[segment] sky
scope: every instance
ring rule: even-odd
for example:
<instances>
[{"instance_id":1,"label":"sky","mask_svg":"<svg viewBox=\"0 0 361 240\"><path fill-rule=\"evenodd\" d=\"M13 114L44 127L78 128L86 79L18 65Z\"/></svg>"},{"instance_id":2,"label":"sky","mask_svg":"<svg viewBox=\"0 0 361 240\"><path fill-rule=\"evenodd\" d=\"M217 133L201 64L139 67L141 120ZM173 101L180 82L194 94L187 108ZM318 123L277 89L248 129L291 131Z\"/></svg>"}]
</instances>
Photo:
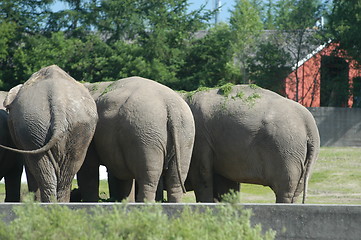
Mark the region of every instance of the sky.
<instances>
[{"instance_id":1,"label":"sky","mask_svg":"<svg viewBox=\"0 0 361 240\"><path fill-rule=\"evenodd\" d=\"M219 20L219 22L228 22L230 15L230 10L234 8L235 2L234 0L219 0L219 4L221 7L218 18ZM191 9L198 9L204 4L206 4L206 9L212 10L215 6L215 1L217 0L189 0L190 8Z\"/></svg>"},{"instance_id":2,"label":"sky","mask_svg":"<svg viewBox=\"0 0 361 240\"><path fill-rule=\"evenodd\" d=\"M228 22L230 15L229 11L233 8L235 4L235 0L219 0L221 7L218 17L218 21ZM198 9L203 5L205 4L206 6L205 8L210 10L214 9L215 3L216 0L187 0L190 5L189 10L193 10ZM53 7L53 11L57 11L67 7L66 6L63 2L57 1Z\"/></svg>"}]
</instances>

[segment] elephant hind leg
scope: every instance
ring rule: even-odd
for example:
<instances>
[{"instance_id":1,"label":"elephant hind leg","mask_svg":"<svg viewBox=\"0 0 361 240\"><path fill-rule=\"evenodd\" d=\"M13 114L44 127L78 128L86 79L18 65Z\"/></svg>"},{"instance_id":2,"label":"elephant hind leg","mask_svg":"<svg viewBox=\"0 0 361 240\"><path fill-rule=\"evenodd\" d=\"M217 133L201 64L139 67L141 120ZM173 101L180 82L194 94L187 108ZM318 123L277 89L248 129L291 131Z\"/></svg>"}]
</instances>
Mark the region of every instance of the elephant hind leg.
<instances>
[{"instance_id":1,"label":"elephant hind leg","mask_svg":"<svg viewBox=\"0 0 361 240\"><path fill-rule=\"evenodd\" d=\"M38 186L40 191L40 196L41 202L49 202L57 200L57 177L54 169L47 156L43 154L44 155L39 155L26 156L25 161L30 170L32 179L30 180L35 180L36 184L31 184L33 189L36 190L36 186Z\"/></svg>"},{"instance_id":2,"label":"elephant hind leg","mask_svg":"<svg viewBox=\"0 0 361 240\"><path fill-rule=\"evenodd\" d=\"M184 194L180 183L177 183L173 181L172 180L170 184L167 180L165 184L166 185L166 189L167 193L168 202L175 203L181 202L182 198Z\"/></svg>"},{"instance_id":3,"label":"elephant hind leg","mask_svg":"<svg viewBox=\"0 0 361 240\"><path fill-rule=\"evenodd\" d=\"M70 202L70 197L71 187L64 189L58 189L57 192L57 202Z\"/></svg>"},{"instance_id":4,"label":"elephant hind leg","mask_svg":"<svg viewBox=\"0 0 361 240\"><path fill-rule=\"evenodd\" d=\"M131 202L134 202L134 191L135 187L133 187L133 179L126 180L122 180L115 177L112 173L108 171L108 181L110 198L111 200L121 202L122 200L127 199Z\"/></svg>"},{"instance_id":5,"label":"elephant hind leg","mask_svg":"<svg viewBox=\"0 0 361 240\"><path fill-rule=\"evenodd\" d=\"M21 178L21 172L20 174L16 172L12 171L5 176L5 185L6 193L5 202L20 202L20 198Z\"/></svg>"},{"instance_id":6,"label":"elephant hind leg","mask_svg":"<svg viewBox=\"0 0 361 240\"><path fill-rule=\"evenodd\" d=\"M163 153L160 148L147 146L142 149L138 150L132 158L137 159L137 163L136 170L134 170L135 174L135 179L137 188L136 193L136 202L150 201L155 202L157 187L163 171L164 159Z\"/></svg>"},{"instance_id":7,"label":"elephant hind leg","mask_svg":"<svg viewBox=\"0 0 361 240\"><path fill-rule=\"evenodd\" d=\"M164 183L167 194L168 202L176 202L174 203L181 202L181 201L184 194L182 186L185 182L181 183L177 169L177 166L175 161L170 161L168 168L165 172L164 175ZM182 173L182 181L185 181L187 173Z\"/></svg>"},{"instance_id":8,"label":"elephant hind leg","mask_svg":"<svg viewBox=\"0 0 361 240\"><path fill-rule=\"evenodd\" d=\"M4 178L5 180L5 185L6 193L5 202L20 202L21 194L20 195L21 183L21 178L23 170L23 166L22 159L20 159L20 156L16 156L10 160L16 160L16 162L13 166L6 174Z\"/></svg>"},{"instance_id":9,"label":"elephant hind leg","mask_svg":"<svg viewBox=\"0 0 361 240\"><path fill-rule=\"evenodd\" d=\"M293 197L293 193L292 195L285 193L276 193L276 203L294 203L294 199L295 200Z\"/></svg>"},{"instance_id":10,"label":"elephant hind leg","mask_svg":"<svg viewBox=\"0 0 361 240\"><path fill-rule=\"evenodd\" d=\"M161 168L160 170L156 170L140 171L144 174L140 174L135 178L136 184L136 202L152 201L153 202L155 201L157 188L161 175Z\"/></svg>"},{"instance_id":11,"label":"elephant hind leg","mask_svg":"<svg viewBox=\"0 0 361 240\"><path fill-rule=\"evenodd\" d=\"M214 173L213 178L214 178L213 185L214 199L219 202L223 200L223 196L226 194L230 193L231 191L239 193L240 191L240 185L239 183L228 179L218 174Z\"/></svg>"},{"instance_id":12,"label":"elephant hind leg","mask_svg":"<svg viewBox=\"0 0 361 240\"><path fill-rule=\"evenodd\" d=\"M276 197L276 203L295 203L299 194L299 192L296 192L297 184L299 182L295 181L293 182L284 182L287 184L284 184L276 188L271 187L275 193Z\"/></svg>"},{"instance_id":13,"label":"elephant hind leg","mask_svg":"<svg viewBox=\"0 0 361 240\"><path fill-rule=\"evenodd\" d=\"M156 183L152 182L148 182L143 180L136 180L137 182L136 198L136 202L153 201L155 201L157 185L157 181Z\"/></svg>"}]
</instances>

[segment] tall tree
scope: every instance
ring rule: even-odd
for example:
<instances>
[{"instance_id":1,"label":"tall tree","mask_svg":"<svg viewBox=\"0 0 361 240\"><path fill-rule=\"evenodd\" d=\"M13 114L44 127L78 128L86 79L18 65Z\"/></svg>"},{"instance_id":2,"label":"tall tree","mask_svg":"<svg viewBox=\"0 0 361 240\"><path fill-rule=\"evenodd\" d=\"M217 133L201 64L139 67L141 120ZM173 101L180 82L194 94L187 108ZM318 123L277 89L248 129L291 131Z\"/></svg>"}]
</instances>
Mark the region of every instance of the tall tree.
<instances>
[{"instance_id":1,"label":"tall tree","mask_svg":"<svg viewBox=\"0 0 361 240\"><path fill-rule=\"evenodd\" d=\"M124 40L134 39L137 34L144 28L145 18L145 14L142 8L142 0L104 0L98 5L100 5L97 9L96 27L106 38L108 42L114 42L121 39Z\"/></svg>"},{"instance_id":2,"label":"tall tree","mask_svg":"<svg viewBox=\"0 0 361 240\"><path fill-rule=\"evenodd\" d=\"M322 17L324 4L319 0L280 0L276 2L275 15L275 25L276 29L281 31L278 35L279 41L284 43L284 47L291 56L291 65L295 68L299 68L298 64L305 56L313 51L320 45L324 43L324 39L320 38L321 30L315 28L317 21ZM295 87L296 91L296 96L295 101L300 101L302 97L299 94L299 85L301 77L296 73ZM316 89L318 86L315 86Z\"/></svg>"},{"instance_id":3,"label":"tall tree","mask_svg":"<svg viewBox=\"0 0 361 240\"><path fill-rule=\"evenodd\" d=\"M87 35L87 33L94 29L97 13L97 7L99 4L98 0L59 0L67 4L68 8L62 9L58 11L51 14L47 23L47 32L53 32L62 31L66 32L68 36L72 36L81 38Z\"/></svg>"},{"instance_id":4,"label":"tall tree","mask_svg":"<svg viewBox=\"0 0 361 240\"><path fill-rule=\"evenodd\" d=\"M224 23L220 23L208 30L209 31L198 32L198 38L195 39L187 50L184 67L178 72L178 78L183 80L176 86L177 89L190 90L194 90L200 87L212 87L229 82L238 83L241 78L239 68L234 63L233 57L234 57L233 51L231 45L232 35L229 25Z\"/></svg>"},{"instance_id":5,"label":"tall tree","mask_svg":"<svg viewBox=\"0 0 361 240\"><path fill-rule=\"evenodd\" d=\"M145 61L147 67L146 71L142 71L143 76L154 79L170 86L178 80L176 76L178 71L182 68L183 63L188 41L192 38L195 32L206 26L205 22L210 19L211 14L202 8L192 11L188 11L189 3L185 0L102 0L97 8L97 18L95 28L106 41L110 45L120 45L119 41L133 45L124 49L142 49L142 51L137 51L137 61L141 62Z\"/></svg>"},{"instance_id":6,"label":"tall tree","mask_svg":"<svg viewBox=\"0 0 361 240\"><path fill-rule=\"evenodd\" d=\"M0 87L6 90L15 85L19 82L16 78L14 74L16 70L16 64L14 58L16 51L24 45L26 41L26 39L43 32L47 17L49 16L49 8L53 0L4 0L0 2L0 43L1 47L0 54Z\"/></svg>"},{"instance_id":7,"label":"tall tree","mask_svg":"<svg viewBox=\"0 0 361 240\"><path fill-rule=\"evenodd\" d=\"M308 28L312 29L316 24L317 21L321 16L323 12L323 4L321 0L278 0L276 4L276 10L275 14L276 16L275 20L277 28L284 30L303 30Z\"/></svg>"},{"instance_id":8,"label":"tall tree","mask_svg":"<svg viewBox=\"0 0 361 240\"><path fill-rule=\"evenodd\" d=\"M249 68L250 76L251 81L261 87L271 90L280 94L284 96L284 80L291 71L291 67L288 64L291 60L288 52L287 52L278 44L269 40L268 40L259 44L255 53L255 56L250 58Z\"/></svg>"},{"instance_id":9,"label":"tall tree","mask_svg":"<svg viewBox=\"0 0 361 240\"><path fill-rule=\"evenodd\" d=\"M13 22L9 22L2 20L4 21L0 21L0 69L5 69L2 71L0 70L0 89L3 89L7 87L5 81L6 77L5 66L9 66L9 62L11 58L11 54L13 50L12 47L13 39L15 38L17 29L16 30L17 25Z\"/></svg>"},{"instance_id":10,"label":"tall tree","mask_svg":"<svg viewBox=\"0 0 361 240\"><path fill-rule=\"evenodd\" d=\"M237 0L233 10L231 12L230 23L232 34L232 41L231 45L234 53L235 62L240 64L243 77L243 80L240 82L247 83L248 81L246 71L247 67L247 63L246 59L251 53L256 43L256 39L261 33L263 26L258 9L248 0Z\"/></svg>"},{"instance_id":11,"label":"tall tree","mask_svg":"<svg viewBox=\"0 0 361 240\"><path fill-rule=\"evenodd\" d=\"M350 1L344 0L340 0L338 1L333 1L333 7L330 15L328 16L329 20L329 29L333 35L334 40L339 42L341 48L346 50L348 54L352 56L356 60L361 64L361 0Z\"/></svg>"},{"instance_id":12,"label":"tall tree","mask_svg":"<svg viewBox=\"0 0 361 240\"><path fill-rule=\"evenodd\" d=\"M54 2L54 0L2 0L0 3L0 7L1 11L0 14L0 19L9 22L14 22L18 27L18 31L23 32L30 34L36 31L42 31L47 18L50 12L49 11L50 4Z\"/></svg>"}]
</instances>

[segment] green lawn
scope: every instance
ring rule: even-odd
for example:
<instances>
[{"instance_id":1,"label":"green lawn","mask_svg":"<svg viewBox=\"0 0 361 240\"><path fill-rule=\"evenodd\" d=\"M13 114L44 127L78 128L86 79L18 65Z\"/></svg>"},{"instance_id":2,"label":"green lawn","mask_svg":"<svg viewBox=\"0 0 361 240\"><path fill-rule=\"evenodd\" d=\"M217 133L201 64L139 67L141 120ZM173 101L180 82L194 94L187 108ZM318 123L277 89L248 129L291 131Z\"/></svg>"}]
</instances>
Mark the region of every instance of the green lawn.
<instances>
[{"instance_id":1,"label":"green lawn","mask_svg":"<svg viewBox=\"0 0 361 240\"><path fill-rule=\"evenodd\" d=\"M350 147L346 148L326 147L322 147L320 153L319 158L313 167L312 174L309 183L306 203L313 204L361 204L361 148L354 148ZM275 197L273 192L270 188L256 185L246 184L242 184L241 197L241 202L246 203L271 203L275 201ZM302 200L302 196L300 196L297 202L300 203Z\"/></svg>"},{"instance_id":2,"label":"green lawn","mask_svg":"<svg viewBox=\"0 0 361 240\"><path fill-rule=\"evenodd\" d=\"M322 147L320 153L319 158L313 167L312 174L309 183L306 203L313 204L361 204L361 148L351 147ZM251 184L241 184L241 203L275 203L275 196L272 190L268 187ZM188 193L184 200L187 202L195 202L194 193ZM302 199L302 194L298 199L297 203L301 203Z\"/></svg>"},{"instance_id":3,"label":"green lawn","mask_svg":"<svg viewBox=\"0 0 361 240\"><path fill-rule=\"evenodd\" d=\"M321 151L318 159L314 166L309 184L306 203L323 204L361 204L361 148L355 148L349 147L345 148L333 147L322 147ZM275 203L275 198L274 194L270 188L257 185L245 184L241 184L241 203ZM100 196L105 199L108 199L107 181L101 181L100 192ZM184 198L183 202L195 202L194 192L188 192ZM4 184L0 184L0 201L4 200ZM24 194L27 192L25 183L22 187ZM302 195L297 202L301 203ZM74 179L73 187L77 187Z\"/></svg>"}]
</instances>

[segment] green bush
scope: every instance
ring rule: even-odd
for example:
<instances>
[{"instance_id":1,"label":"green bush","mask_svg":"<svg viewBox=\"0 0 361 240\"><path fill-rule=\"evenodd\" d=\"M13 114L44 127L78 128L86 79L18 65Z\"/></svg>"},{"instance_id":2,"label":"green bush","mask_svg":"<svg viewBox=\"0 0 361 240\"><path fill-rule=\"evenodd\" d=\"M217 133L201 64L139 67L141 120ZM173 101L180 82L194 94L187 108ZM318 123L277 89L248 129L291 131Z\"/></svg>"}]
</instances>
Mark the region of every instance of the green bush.
<instances>
[{"instance_id":1,"label":"green bush","mask_svg":"<svg viewBox=\"0 0 361 240\"><path fill-rule=\"evenodd\" d=\"M250 220L251 211L243 209L240 205L230 203L217 205L215 208L197 208L186 207L175 216L170 218L165 212L163 212L161 204L147 204L131 208L127 203L114 204L113 210L100 205L100 206L87 211L84 209L76 210L72 210L66 206L57 204L43 205L30 202L14 207L16 218L7 225L0 220L0 239L10 240L15 239L55 239L59 240L66 239L167 239L198 239L274 239L275 232L270 230L263 234L260 226L251 227Z\"/></svg>"}]
</instances>

